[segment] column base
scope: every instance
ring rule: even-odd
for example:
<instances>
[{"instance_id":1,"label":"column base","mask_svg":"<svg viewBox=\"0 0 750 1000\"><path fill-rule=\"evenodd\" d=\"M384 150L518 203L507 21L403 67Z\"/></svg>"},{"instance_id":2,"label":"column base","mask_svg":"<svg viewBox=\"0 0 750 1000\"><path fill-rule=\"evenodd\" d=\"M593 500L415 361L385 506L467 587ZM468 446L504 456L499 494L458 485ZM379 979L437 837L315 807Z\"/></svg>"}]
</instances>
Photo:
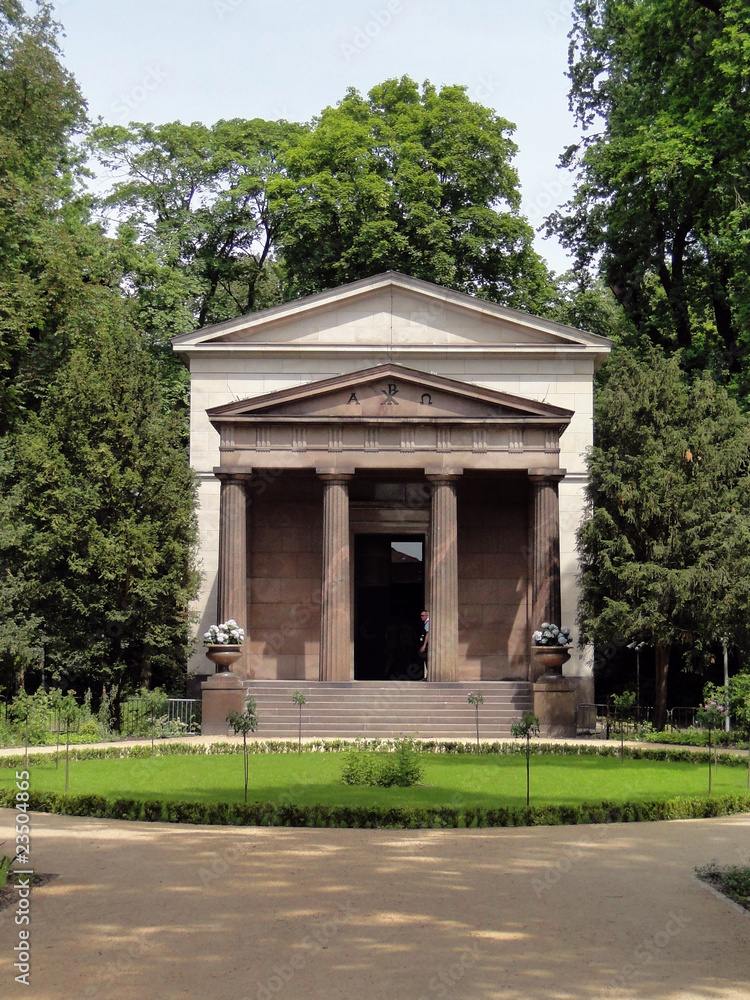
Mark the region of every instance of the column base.
<instances>
[{"instance_id":1,"label":"column base","mask_svg":"<svg viewBox=\"0 0 750 1000\"><path fill-rule=\"evenodd\" d=\"M539 719L540 735L547 737L574 737L576 733L575 709L576 705L576 685L570 683L565 677L547 674L533 684L534 700L534 713Z\"/></svg>"},{"instance_id":2,"label":"column base","mask_svg":"<svg viewBox=\"0 0 750 1000\"><path fill-rule=\"evenodd\" d=\"M220 673L212 676L205 682L201 684L202 698L202 715L201 734L211 736L226 736L230 734L230 727L226 720L228 715L235 710L241 713L245 710L245 694L243 682L234 673Z\"/></svg>"}]
</instances>

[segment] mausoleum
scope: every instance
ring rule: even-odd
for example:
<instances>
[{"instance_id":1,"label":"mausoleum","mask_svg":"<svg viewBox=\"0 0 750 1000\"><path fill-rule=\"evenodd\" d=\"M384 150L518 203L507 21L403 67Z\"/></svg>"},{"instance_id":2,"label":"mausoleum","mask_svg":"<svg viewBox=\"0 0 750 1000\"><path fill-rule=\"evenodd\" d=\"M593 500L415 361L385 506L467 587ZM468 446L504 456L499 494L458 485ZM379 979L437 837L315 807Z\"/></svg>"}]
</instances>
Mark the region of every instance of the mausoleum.
<instances>
[{"instance_id":1,"label":"mausoleum","mask_svg":"<svg viewBox=\"0 0 750 1000\"><path fill-rule=\"evenodd\" d=\"M430 611L430 651L427 682L409 690L412 698L434 698L435 685L491 691L495 683L530 692L538 674L530 650L532 631L546 620L574 628L577 598L576 530L584 507L585 451L592 442L593 375L612 347L609 340L392 271L178 337L172 346L189 361L191 377L191 462L198 476L201 560L200 635L211 624L234 617L248 637L232 675L248 689L268 690L273 681L313 692L325 684L342 697L360 683L416 680L419 615L424 607ZM563 674L572 701L593 701L591 658L575 646ZM189 669L206 676L212 668L199 648Z\"/></svg>"}]
</instances>

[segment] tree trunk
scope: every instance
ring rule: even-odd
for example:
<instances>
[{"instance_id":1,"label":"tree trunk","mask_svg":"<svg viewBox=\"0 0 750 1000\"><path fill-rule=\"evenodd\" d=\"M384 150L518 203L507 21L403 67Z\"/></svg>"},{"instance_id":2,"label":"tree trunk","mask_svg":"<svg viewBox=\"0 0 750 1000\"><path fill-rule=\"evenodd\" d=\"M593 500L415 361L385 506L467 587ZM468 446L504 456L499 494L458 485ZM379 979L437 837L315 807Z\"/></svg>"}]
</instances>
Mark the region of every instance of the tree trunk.
<instances>
[{"instance_id":1,"label":"tree trunk","mask_svg":"<svg viewBox=\"0 0 750 1000\"><path fill-rule=\"evenodd\" d=\"M684 261L687 236L690 230L690 223L686 222L677 227L673 239L672 258L671 289L668 297L676 328L678 347L683 349L692 347L692 337L690 316L684 271Z\"/></svg>"},{"instance_id":2,"label":"tree trunk","mask_svg":"<svg viewBox=\"0 0 750 1000\"><path fill-rule=\"evenodd\" d=\"M655 680L654 727L659 731L663 730L666 723L667 711L667 684L671 645L658 644L655 651Z\"/></svg>"}]
</instances>

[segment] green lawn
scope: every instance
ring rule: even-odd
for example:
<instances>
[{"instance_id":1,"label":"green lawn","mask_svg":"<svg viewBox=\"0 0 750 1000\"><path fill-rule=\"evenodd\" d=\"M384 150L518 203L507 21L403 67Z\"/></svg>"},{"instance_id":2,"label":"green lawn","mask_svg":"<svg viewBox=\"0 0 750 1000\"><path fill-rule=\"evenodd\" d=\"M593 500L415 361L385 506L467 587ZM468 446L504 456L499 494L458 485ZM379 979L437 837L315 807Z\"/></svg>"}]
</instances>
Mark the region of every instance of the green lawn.
<instances>
[{"instance_id":1,"label":"green lawn","mask_svg":"<svg viewBox=\"0 0 750 1000\"><path fill-rule=\"evenodd\" d=\"M340 781L343 753L251 755L248 800L301 804L451 807L525 805L526 785L525 757L519 756L484 757L423 754L424 776L422 785L411 788L378 788L345 786ZM607 800L619 802L660 800L680 796L707 796L708 766L701 764L590 757L549 757L531 758L531 799L533 804L574 804ZM73 761L70 765L69 793L145 799L239 802L243 801L243 763L241 755L179 756L114 760ZM64 760L56 771L54 764L31 766L30 786L32 791L64 791ZM713 778L713 795L746 792L746 769L720 765ZM14 769L0 768L0 789L15 787Z\"/></svg>"}]
</instances>

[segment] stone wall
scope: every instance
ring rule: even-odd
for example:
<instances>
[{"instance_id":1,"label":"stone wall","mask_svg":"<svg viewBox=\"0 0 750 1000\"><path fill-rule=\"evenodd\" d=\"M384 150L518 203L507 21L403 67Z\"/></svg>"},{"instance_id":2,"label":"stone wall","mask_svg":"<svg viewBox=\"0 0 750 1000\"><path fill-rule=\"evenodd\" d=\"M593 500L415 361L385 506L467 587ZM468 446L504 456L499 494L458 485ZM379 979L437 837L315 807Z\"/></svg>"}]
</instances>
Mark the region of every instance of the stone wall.
<instances>
[{"instance_id":1,"label":"stone wall","mask_svg":"<svg viewBox=\"0 0 750 1000\"><path fill-rule=\"evenodd\" d=\"M529 635L527 604L528 588L528 488L525 479L500 475L486 478L467 478L458 484L458 542L459 654L458 673L460 681L526 679Z\"/></svg>"},{"instance_id":2,"label":"stone wall","mask_svg":"<svg viewBox=\"0 0 750 1000\"><path fill-rule=\"evenodd\" d=\"M253 482L249 490L248 525L249 677L259 679L318 679L319 661L322 546L322 482L312 473L308 475L269 475Z\"/></svg>"}]
</instances>

